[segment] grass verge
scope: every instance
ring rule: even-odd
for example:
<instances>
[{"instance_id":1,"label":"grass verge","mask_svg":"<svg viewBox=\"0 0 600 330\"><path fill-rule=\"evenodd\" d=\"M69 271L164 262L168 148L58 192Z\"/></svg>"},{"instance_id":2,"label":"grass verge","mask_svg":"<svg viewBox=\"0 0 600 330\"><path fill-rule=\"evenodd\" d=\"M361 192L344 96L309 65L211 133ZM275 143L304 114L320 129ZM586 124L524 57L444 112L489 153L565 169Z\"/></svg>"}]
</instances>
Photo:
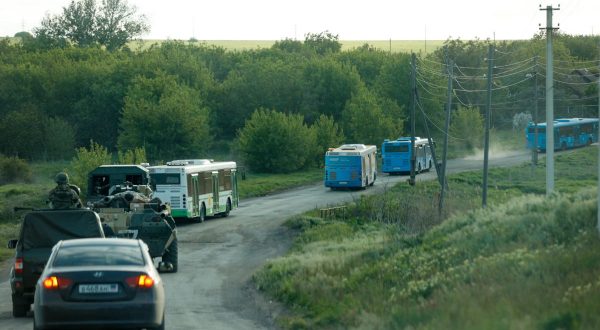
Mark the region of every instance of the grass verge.
<instances>
[{"instance_id":1,"label":"grass verge","mask_svg":"<svg viewBox=\"0 0 600 330\"><path fill-rule=\"evenodd\" d=\"M239 180L238 182L239 186L240 198L245 198L261 196L300 186L317 182L323 179L323 169L311 169L287 174L258 174L250 173L247 175L245 180Z\"/></svg>"},{"instance_id":2,"label":"grass verge","mask_svg":"<svg viewBox=\"0 0 600 330\"><path fill-rule=\"evenodd\" d=\"M435 182L410 187L401 183L381 195L359 199L340 216L329 219L318 218L314 212L291 219L287 225L302 231L288 255L271 261L254 276L257 287L290 307L291 314L278 319L282 328L361 328L376 329L403 328L436 329L457 328L480 329L532 328L553 329L600 328L600 318L596 312L600 304L600 243L596 229L597 203L596 148L585 148L558 155L556 161L556 194L548 198L543 196L545 173L543 163L533 170L528 165L491 170L488 209L479 209L481 173L471 172L450 176L449 213L438 219Z\"/></svg>"}]
</instances>

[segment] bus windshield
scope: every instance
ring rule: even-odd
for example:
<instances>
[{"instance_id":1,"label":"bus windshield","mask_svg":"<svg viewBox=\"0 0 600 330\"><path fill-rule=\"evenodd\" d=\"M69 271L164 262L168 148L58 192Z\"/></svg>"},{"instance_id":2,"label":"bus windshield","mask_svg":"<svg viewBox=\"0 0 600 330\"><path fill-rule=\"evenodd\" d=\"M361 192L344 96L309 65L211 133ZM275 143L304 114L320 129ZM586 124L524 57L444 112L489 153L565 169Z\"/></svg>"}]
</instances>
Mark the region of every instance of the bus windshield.
<instances>
[{"instance_id":1,"label":"bus windshield","mask_svg":"<svg viewBox=\"0 0 600 330\"><path fill-rule=\"evenodd\" d=\"M408 152L409 148L409 145L407 144L403 144L399 145L385 145L384 150L384 152Z\"/></svg>"}]
</instances>

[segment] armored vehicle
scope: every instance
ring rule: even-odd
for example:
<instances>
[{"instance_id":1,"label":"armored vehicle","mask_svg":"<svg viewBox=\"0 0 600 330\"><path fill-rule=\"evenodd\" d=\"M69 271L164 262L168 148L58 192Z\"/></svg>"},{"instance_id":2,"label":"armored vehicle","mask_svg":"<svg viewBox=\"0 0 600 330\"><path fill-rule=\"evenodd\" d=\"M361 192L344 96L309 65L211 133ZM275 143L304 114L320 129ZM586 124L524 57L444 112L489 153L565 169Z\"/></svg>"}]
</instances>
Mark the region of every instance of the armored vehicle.
<instances>
[{"instance_id":1,"label":"armored vehicle","mask_svg":"<svg viewBox=\"0 0 600 330\"><path fill-rule=\"evenodd\" d=\"M150 184L150 177L148 169L140 165L103 165L98 167L88 174L88 180L86 196L88 202L95 202L105 197L110 195L110 188L127 182L138 186Z\"/></svg>"},{"instance_id":2,"label":"armored vehicle","mask_svg":"<svg viewBox=\"0 0 600 330\"><path fill-rule=\"evenodd\" d=\"M152 198L152 190L148 185L142 184L137 185L130 182L122 182L94 195L97 201L93 202L88 201L88 205L99 214L106 236L125 238L141 239L148 245L150 256L154 258L160 257L159 270L163 271L178 272L178 248L176 224L170 213L170 208L167 204L163 204L158 198ZM106 181L113 182L113 178L126 178L133 173L143 178L142 182L149 179L148 170L142 166L102 165L88 175L91 181L101 173L107 176Z\"/></svg>"},{"instance_id":3,"label":"armored vehicle","mask_svg":"<svg viewBox=\"0 0 600 330\"><path fill-rule=\"evenodd\" d=\"M24 216L18 239L8 241L8 248L16 249L14 264L10 272L10 282L12 294L12 313L14 317L24 317L29 310L34 298L35 287L54 246L58 241L80 238L105 237L98 214L88 209L67 209L63 210L35 210L28 213Z\"/></svg>"}]
</instances>

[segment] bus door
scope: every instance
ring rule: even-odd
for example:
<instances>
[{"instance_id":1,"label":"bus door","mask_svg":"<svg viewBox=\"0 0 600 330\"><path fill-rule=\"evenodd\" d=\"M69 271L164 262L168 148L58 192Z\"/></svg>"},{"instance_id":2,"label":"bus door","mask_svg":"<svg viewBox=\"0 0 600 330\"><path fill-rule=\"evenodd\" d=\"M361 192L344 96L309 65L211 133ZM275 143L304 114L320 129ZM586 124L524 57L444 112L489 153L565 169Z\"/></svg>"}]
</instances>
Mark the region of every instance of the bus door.
<instances>
[{"instance_id":1,"label":"bus door","mask_svg":"<svg viewBox=\"0 0 600 330\"><path fill-rule=\"evenodd\" d=\"M238 207L238 201L239 197L238 196L237 177L237 173L236 169L232 169L231 172L231 177L232 197L232 207Z\"/></svg>"},{"instance_id":2,"label":"bus door","mask_svg":"<svg viewBox=\"0 0 600 330\"><path fill-rule=\"evenodd\" d=\"M212 171L212 178L213 198L213 214L218 212L219 210L219 172L217 171Z\"/></svg>"},{"instance_id":3,"label":"bus door","mask_svg":"<svg viewBox=\"0 0 600 330\"><path fill-rule=\"evenodd\" d=\"M192 210L192 216L194 217L199 216L199 182L198 175L199 174L195 173L191 174L192 194L192 201L193 205Z\"/></svg>"}]
</instances>

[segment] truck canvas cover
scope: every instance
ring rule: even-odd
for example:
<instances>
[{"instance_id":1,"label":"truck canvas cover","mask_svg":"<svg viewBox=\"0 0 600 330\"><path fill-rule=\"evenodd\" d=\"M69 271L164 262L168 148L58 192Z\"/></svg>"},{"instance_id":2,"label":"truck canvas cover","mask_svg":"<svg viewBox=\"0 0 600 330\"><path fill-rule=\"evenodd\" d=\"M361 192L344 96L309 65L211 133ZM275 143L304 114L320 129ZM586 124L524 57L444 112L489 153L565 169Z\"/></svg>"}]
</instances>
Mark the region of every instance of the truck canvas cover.
<instances>
[{"instance_id":1,"label":"truck canvas cover","mask_svg":"<svg viewBox=\"0 0 600 330\"><path fill-rule=\"evenodd\" d=\"M19 239L21 249L26 250L41 248L52 248L58 241L71 239L93 237L104 237L104 235L99 217L95 212L85 209L77 209L73 210L34 211L27 214L24 218Z\"/></svg>"}]
</instances>

